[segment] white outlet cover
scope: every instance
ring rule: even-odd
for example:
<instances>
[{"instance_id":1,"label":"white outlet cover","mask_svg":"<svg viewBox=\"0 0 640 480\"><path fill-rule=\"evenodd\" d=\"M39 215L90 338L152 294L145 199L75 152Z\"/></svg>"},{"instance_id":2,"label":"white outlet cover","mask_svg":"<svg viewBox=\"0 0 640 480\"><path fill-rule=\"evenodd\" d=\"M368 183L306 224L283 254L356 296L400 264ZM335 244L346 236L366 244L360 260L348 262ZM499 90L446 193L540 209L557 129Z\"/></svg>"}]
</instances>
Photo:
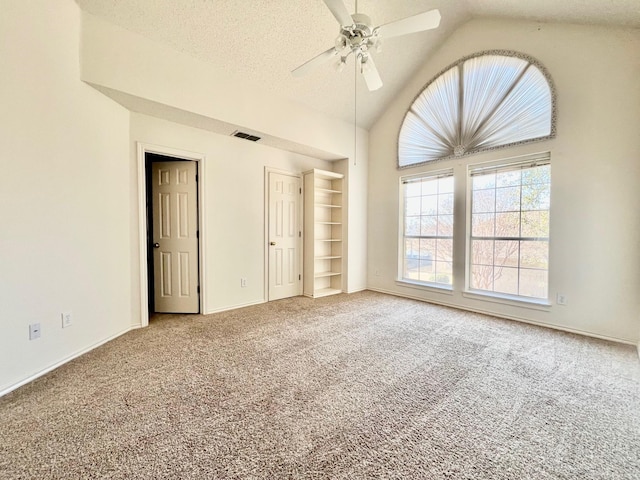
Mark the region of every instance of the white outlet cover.
<instances>
[{"instance_id":1,"label":"white outlet cover","mask_svg":"<svg viewBox=\"0 0 640 480\"><path fill-rule=\"evenodd\" d=\"M62 314L61 312L62 328L70 327L68 326L72 325L72 321L73 317L72 316L72 312L63 312Z\"/></svg>"},{"instance_id":2,"label":"white outlet cover","mask_svg":"<svg viewBox=\"0 0 640 480\"><path fill-rule=\"evenodd\" d=\"M30 340L34 340L41 337L41 330L40 325L39 323L29 324L29 338Z\"/></svg>"}]
</instances>

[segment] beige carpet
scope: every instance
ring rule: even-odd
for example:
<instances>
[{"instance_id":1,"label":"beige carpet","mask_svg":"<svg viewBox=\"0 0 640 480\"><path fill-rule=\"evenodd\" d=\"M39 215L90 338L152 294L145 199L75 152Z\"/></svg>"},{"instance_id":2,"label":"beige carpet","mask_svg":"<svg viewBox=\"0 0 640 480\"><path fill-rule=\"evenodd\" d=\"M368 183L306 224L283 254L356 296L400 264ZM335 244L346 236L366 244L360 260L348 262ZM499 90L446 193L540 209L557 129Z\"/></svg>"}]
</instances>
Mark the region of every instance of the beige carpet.
<instances>
[{"instance_id":1,"label":"beige carpet","mask_svg":"<svg viewBox=\"0 0 640 480\"><path fill-rule=\"evenodd\" d=\"M299 297L209 316L157 316L147 329L133 331L0 399L0 479L149 478L248 478L547 479L640 479L640 366L634 348L370 292L313 300Z\"/></svg>"}]
</instances>

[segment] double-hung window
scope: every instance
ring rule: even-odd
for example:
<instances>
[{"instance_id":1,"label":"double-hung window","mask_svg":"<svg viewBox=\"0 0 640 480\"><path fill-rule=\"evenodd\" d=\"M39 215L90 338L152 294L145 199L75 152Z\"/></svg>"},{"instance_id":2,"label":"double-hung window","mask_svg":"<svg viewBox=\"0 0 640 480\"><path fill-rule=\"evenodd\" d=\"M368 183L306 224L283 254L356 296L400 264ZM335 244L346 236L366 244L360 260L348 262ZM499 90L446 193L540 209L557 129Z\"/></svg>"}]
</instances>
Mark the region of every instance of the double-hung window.
<instances>
[{"instance_id":1,"label":"double-hung window","mask_svg":"<svg viewBox=\"0 0 640 480\"><path fill-rule=\"evenodd\" d=\"M451 288L453 281L453 272L452 268L453 252L454 181L452 170L435 174L424 174L419 176L405 177L401 178L401 185L403 212L403 220L401 240L401 265L400 280L408 282L447 288Z\"/></svg>"},{"instance_id":2,"label":"double-hung window","mask_svg":"<svg viewBox=\"0 0 640 480\"><path fill-rule=\"evenodd\" d=\"M471 201L469 257L468 262L468 286L471 291L544 300L548 298L549 215L550 203L550 166L548 154L525 161L488 167L477 166L469 168Z\"/></svg>"}]
</instances>

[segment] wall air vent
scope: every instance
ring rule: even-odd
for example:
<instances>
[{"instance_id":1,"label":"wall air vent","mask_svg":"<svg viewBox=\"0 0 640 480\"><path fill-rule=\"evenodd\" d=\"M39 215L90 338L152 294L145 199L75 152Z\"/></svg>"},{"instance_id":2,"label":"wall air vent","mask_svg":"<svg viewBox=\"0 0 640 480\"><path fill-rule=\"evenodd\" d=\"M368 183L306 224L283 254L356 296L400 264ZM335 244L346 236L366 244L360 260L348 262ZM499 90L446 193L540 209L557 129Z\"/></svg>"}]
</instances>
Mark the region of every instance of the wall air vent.
<instances>
[{"instance_id":1,"label":"wall air vent","mask_svg":"<svg viewBox=\"0 0 640 480\"><path fill-rule=\"evenodd\" d=\"M243 132L236 130L236 131L232 133L232 136L245 139L250 141L255 142L261 139L261 137L260 137Z\"/></svg>"}]
</instances>

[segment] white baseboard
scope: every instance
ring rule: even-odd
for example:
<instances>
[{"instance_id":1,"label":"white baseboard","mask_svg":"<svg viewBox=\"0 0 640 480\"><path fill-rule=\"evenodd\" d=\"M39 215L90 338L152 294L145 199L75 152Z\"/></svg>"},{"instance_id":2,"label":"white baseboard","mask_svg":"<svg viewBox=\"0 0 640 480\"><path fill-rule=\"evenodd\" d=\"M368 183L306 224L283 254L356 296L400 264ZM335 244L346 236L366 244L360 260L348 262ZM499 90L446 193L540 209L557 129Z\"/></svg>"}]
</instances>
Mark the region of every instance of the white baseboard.
<instances>
[{"instance_id":1,"label":"white baseboard","mask_svg":"<svg viewBox=\"0 0 640 480\"><path fill-rule=\"evenodd\" d=\"M260 300L258 301L252 302L230 306L223 307L218 309L210 310L204 313L204 315L207 315L236 309L266 303L266 301L264 300Z\"/></svg>"},{"instance_id":2,"label":"white baseboard","mask_svg":"<svg viewBox=\"0 0 640 480\"><path fill-rule=\"evenodd\" d=\"M636 345L633 341L602 335L584 330L574 329L543 322L539 322L519 317L501 314L487 310L472 308L448 302L444 302L430 299L426 299L416 296L402 294L395 292L382 289L369 287L368 290L391 295L420 301L449 307L461 310L488 315L501 318L518 321L524 323L545 327L570 333L573 333L600 339L630 345ZM640 342L638 346L640 356Z\"/></svg>"},{"instance_id":3,"label":"white baseboard","mask_svg":"<svg viewBox=\"0 0 640 480\"><path fill-rule=\"evenodd\" d=\"M0 390L0 397L1 397L15 390L20 387L29 383L80 356L134 329L140 327L130 327L118 333L80 350L75 352L59 361L16 383L8 386L3 387Z\"/></svg>"}]
</instances>

